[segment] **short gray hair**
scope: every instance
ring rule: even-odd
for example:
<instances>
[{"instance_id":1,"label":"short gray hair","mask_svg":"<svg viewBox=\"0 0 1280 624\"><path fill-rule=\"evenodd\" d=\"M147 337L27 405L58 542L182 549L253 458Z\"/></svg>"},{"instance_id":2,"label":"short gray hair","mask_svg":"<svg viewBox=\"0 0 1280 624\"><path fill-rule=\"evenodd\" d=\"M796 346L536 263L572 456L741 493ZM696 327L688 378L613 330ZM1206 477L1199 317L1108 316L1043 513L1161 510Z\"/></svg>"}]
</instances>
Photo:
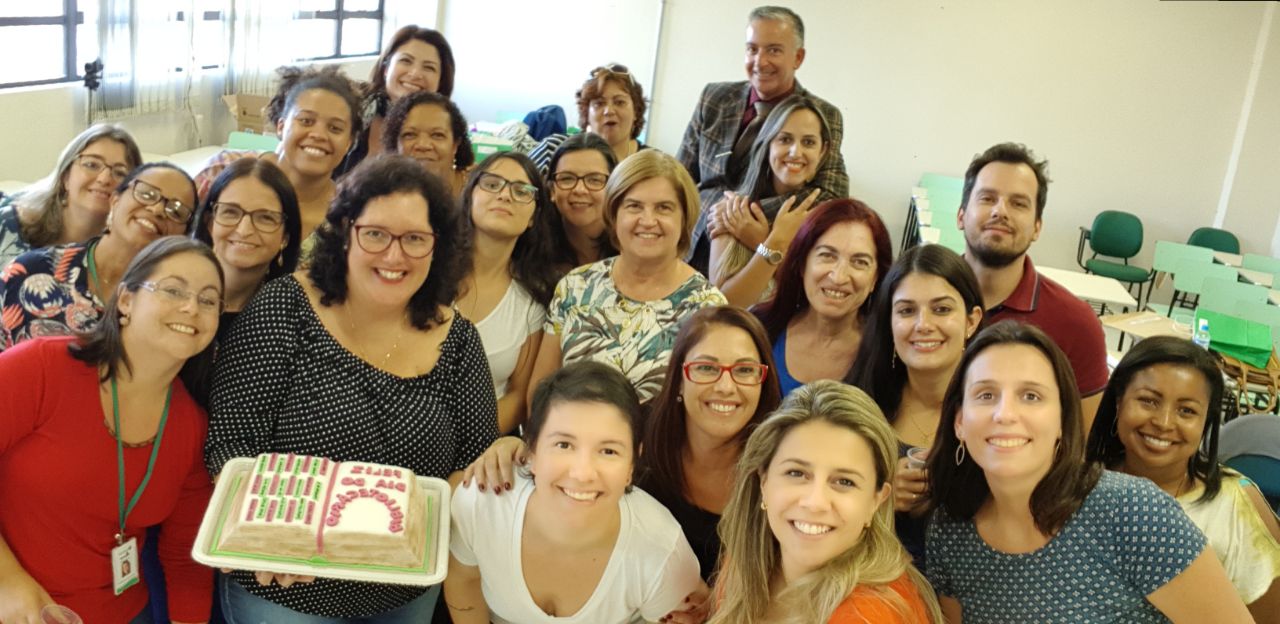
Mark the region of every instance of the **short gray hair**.
<instances>
[{"instance_id":1,"label":"short gray hair","mask_svg":"<svg viewBox=\"0 0 1280 624\"><path fill-rule=\"evenodd\" d=\"M804 24L800 16L790 9L785 7L767 5L754 8L749 15L749 23L758 20L780 21L790 23L796 35L798 48L804 48Z\"/></svg>"}]
</instances>

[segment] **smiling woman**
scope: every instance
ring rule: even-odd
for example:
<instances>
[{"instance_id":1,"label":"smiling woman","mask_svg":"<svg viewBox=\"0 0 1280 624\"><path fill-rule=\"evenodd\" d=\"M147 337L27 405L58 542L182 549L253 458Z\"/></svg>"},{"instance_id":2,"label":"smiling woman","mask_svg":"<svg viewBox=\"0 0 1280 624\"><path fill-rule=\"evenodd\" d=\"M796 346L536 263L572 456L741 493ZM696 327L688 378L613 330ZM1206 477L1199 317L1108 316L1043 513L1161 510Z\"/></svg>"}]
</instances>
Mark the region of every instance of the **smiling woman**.
<instances>
[{"instance_id":1,"label":"smiling woman","mask_svg":"<svg viewBox=\"0 0 1280 624\"><path fill-rule=\"evenodd\" d=\"M928 460L930 503L935 512L926 539L928 573L947 617L953 621L988 622L1026 621L1047 622L1113 621L1244 622L1253 621L1207 541L1175 502L1148 480L1103 470L1085 460L1082 409L1069 362L1054 342L1035 326L1005 320L982 331L968 346L944 398L935 446ZM1018 579L1017 584L991 583L992 578Z\"/></svg>"},{"instance_id":2,"label":"smiling woman","mask_svg":"<svg viewBox=\"0 0 1280 624\"><path fill-rule=\"evenodd\" d=\"M482 495L476 486L458 487L453 498L450 569L444 585L453 621L459 624L487 624L491 622L550 622L560 618L596 624L622 624L637 621L657 621L687 604L686 598L705 587L698 577L697 561L672 514L645 492L632 488L642 409L630 382L614 369L596 362L578 362L555 372L536 390L523 438L531 452L526 473L517 475L511 496ZM558 570L558 574L539 574L534 571Z\"/></svg>"},{"instance_id":3,"label":"smiling woman","mask_svg":"<svg viewBox=\"0 0 1280 624\"><path fill-rule=\"evenodd\" d=\"M124 624L148 609L147 577L138 577L137 547L151 527L161 527L158 551L170 599L171 616L177 621L202 622L209 618L212 589L211 571L193 561L189 554L212 488L201 460L207 425L205 415L175 376L186 361L211 357L222 294L222 276L217 262L205 244L173 235L148 244L131 261L109 295L102 320L92 330L76 336L35 339L0 354L0 404L6 407L0 434L0 570L0 622L39 622L43 606L66 604L86 621ZM112 583L121 556L134 575ZM135 502L121 510L116 494L128 491Z\"/></svg>"},{"instance_id":4,"label":"smiling woman","mask_svg":"<svg viewBox=\"0 0 1280 624\"><path fill-rule=\"evenodd\" d=\"M453 196L460 196L475 159L467 128L468 124L457 105L444 95L425 91L411 94L398 100L386 114L382 145L385 151L412 157L430 173L445 182Z\"/></svg>"},{"instance_id":5,"label":"smiling woman","mask_svg":"<svg viewBox=\"0 0 1280 624\"><path fill-rule=\"evenodd\" d=\"M110 196L112 187L142 162L140 151L131 135L121 127L113 124L99 124L86 129L68 143L61 154L52 172L44 179L0 201L0 269L24 251L48 246L82 242L100 233L109 209Z\"/></svg>"},{"instance_id":6,"label":"smiling woman","mask_svg":"<svg viewBox=\"0 0 1280 624\"><path fill-rule=\"evenodd\" d=\"M1218 464L1217 453L1225 384L1215 355L1183 338L1165 336L1145 339L1132 347L1116 367L1101 401L1088 441L1089 459L1099 461L1113 469L1149 479L1176 499L1197 527L1202 529L1240 596L1260 624L1280 621L1280 533L1280 524L1256 485L1239 474Z\"/></svg>"},{"instance_id":7,"label":"smiling woman","mask_svg":"<svg viewBox=\"0 0 1280 624\"><path fill-rule=\"evenodd\" d=\"M636 387L642 401L649 401L662 385L675 335L684 319L702 307L726 303L722 294L681 259L688 248L691 228L698 211L698 196L687 171L673 158L655 150L646 150L627 159L615 169L606 186L605 229L620 255L577 268L560 281L549 309L545 333L531 380L532 385L564 364L585 359L605 362L621 370Z\"/></svg>"},{"instance_id":8,"label":"smiling woman","mask_svg":"<svg viewBox=\"0 0 1280 624\"><path fill-rule=\"evenodd\" d=\"M737 466L735 483L719 529L724 541L717 592L721 596L709 623L718 624L769 622L851 624L855 622L942 622L932 592L894 535L892 505L888 503L895 462L894 436L877 407L863 391L834 381L818 381L793 393L750 434Z\"/></svg>"},{"instance_id":9,"label":"smiling woman","mask_svg":"<svg viewBox=\"0 0 1280 624\"><path fill-rule=\"evenodd\" d=\"M38 249L20 255L0 273L0 308L6 311L0 325L0 351L26 339L44 336L67 335L91 330L102 316L105 301L110 298L130 262L139 251L162 236L185 234L195 207L195 187L190 177L180 168L169 162L144 164L126 175L110 196L106 233L85 242Z\"/></svg>"},{"instance_id":10,"label":"smiling woman","mask_svg":"<svg viewBox=\"0 0 1280 624\"><path fill-rule=\"evenodd\" d=\"M310 267L266 284L241 313L222 346L214 370L206 462L211 474L218 474L229 459L273 452L290 452L402 466L420 475L452 479L496 438L496 401L481 339L474 326L450 307L472 257L457 209L442 184L410 158L386 155L368 160L345 177L317 238ZM296 584L291 576L237 571L220 578L224 599L235 621L328 622L332 618L366 618L370 621L426 621L434 608L439 589L327 580Z\"/></svg>"}]
</instances>

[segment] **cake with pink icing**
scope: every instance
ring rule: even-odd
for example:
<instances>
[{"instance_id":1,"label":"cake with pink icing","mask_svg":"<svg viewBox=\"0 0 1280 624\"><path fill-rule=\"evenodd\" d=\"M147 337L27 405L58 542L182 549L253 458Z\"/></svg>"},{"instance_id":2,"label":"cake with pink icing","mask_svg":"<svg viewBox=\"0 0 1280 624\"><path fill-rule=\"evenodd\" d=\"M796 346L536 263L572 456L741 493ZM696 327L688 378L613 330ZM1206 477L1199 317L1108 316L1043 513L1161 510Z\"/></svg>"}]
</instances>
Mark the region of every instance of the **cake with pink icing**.
<instances>
[{"instance_id":1,"label":"cake with pink icing","mask_svg":"<svg viewBox=\"0 0 1280 624\"><path fill-rule=\"evenodd\" d=\"M228 514L222 520L215 547L219 553L307 560L311 564L361 564L399 568L425 568L427 555L426 498L417 486L414 473L408 469L366 462L337 462L313 456L272 453L257 456L254 468L237 483Z\"/></svg>"}]
</instances>

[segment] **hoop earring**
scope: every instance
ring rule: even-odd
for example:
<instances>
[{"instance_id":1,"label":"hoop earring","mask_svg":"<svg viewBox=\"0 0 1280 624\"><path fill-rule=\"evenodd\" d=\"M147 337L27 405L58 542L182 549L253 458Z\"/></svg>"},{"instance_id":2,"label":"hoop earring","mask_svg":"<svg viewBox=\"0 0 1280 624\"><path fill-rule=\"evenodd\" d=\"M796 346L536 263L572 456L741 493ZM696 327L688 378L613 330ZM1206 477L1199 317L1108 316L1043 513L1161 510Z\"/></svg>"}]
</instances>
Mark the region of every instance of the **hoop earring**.
<instances>
[{"instance_id":1,"label":"hoop earring","mask_svg":"<svg viewBox=\"0 0 1280 624\"><path fill-rule=\"evenodd\" d=\"M1060 454L1061 444L1061 440L1059 437L1059 439L1055 441L1055 448L1054 453L1055 457Z\"/></svg>"},{"instance_id":2,"label":"hoop earring","mask_svg":"<svg viewBox=\"0 0 1280 624\"><path fill-rule=\"evenodd\" d=\"M1110 430L1112 437L1118 438L1118 413L1113 420Z\"/></svg>"},{"instance_id":3,"label":"hoop earring","mask_svg":"<svg viewBox=\"0 0 1280 624\"><path fill-rule=\"evenodd\" d=\"M958 466L962 465L966 457L966 451L963 440L960 440L955 453L955 464Z\"/></svg>"},{"instance_id":4,"label":"hoop earring","mask_svg":"<svg viewBox=\"0 0 1280 624\"><path fill-rule=\"evenodd\" d=\"M896 364L899 359L895 349L891 351L891 369L896 368Z\"/></svg>"}]
</instances>

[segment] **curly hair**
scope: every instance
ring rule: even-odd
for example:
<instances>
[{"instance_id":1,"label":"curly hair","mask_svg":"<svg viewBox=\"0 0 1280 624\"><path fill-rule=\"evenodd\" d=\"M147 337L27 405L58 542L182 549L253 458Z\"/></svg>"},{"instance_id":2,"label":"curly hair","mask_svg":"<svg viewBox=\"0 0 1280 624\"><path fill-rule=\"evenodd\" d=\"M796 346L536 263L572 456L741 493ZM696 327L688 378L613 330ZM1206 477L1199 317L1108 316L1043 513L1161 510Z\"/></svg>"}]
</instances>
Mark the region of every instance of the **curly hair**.
<instances>
[{"instance_id":1,"label":"curly hair","mask_svg":"<svg viewBox=\"0 0 1280 624\"><path fill-rule=\"evenodd\" d=\"M326 306L344 302L348 293L348 250L351 240L352 223L361 215L371 200L396 193L413 193L424 197L428 207L428 220L435 235L435 245L428 277L410 299L407 307L413 326L422 330L446 320L441 312L455 300L461 279L471 270L470 239L466 237L455 202L441 180L427 172L413 159L397 155L382 155L364 161L343 178L324 221L317 231L307 277L321 293L320 303Z\"/></svg>"},{"instance_id":2,"label":"curly hair","mask_svg":"<svg viewBox=\"0 0 1280 624\"><path fill-rule=\"evenodd\" d=\"M385 125L382 135L383 150L387 153L400 153L400 138L404 124L410 112L420 106L435 105L445 109L450 118L450 129L457 144L454 156L454 167L458 170L464 170L475 164L475 157L469 136L467 120L454 102L442 94L423 91L415 93L400 99L386 112Z\"/></svg>"},{"instance_id":3,"label":"curly hair","mask_svg":"<svg viewBox=\"0 0 1280 624\"><path fill-rule=\"evenodd\" d=\"M327 91L341 98L349 107L350 135L354 138L363 131L363 120L361 114L361 98L359 85L344 74L339 66L332 65L302 67L292 66L282 66L276 70L280 78L276 93L270 100L263 112L272 132L304 92L317 89Z\"/></svg>"},{"instance_id":4,"label":"curly hair","mask_svg":"<svg viewBox=\"0 0 1280 624\"><path fill-rule=\"evenodd\" d=\"M635 116L630 134L631 139L638 137L644 126L644 117L647 107L642 88L638 82L625 66L618 64L612 64L593 69L589 78L575 94L579 115L579 127L585 130L588 126L589 110L591 101L602 97L606 85L611 82L616 84L628 93L631 100Z\"/></svg>"}]
</instances>

